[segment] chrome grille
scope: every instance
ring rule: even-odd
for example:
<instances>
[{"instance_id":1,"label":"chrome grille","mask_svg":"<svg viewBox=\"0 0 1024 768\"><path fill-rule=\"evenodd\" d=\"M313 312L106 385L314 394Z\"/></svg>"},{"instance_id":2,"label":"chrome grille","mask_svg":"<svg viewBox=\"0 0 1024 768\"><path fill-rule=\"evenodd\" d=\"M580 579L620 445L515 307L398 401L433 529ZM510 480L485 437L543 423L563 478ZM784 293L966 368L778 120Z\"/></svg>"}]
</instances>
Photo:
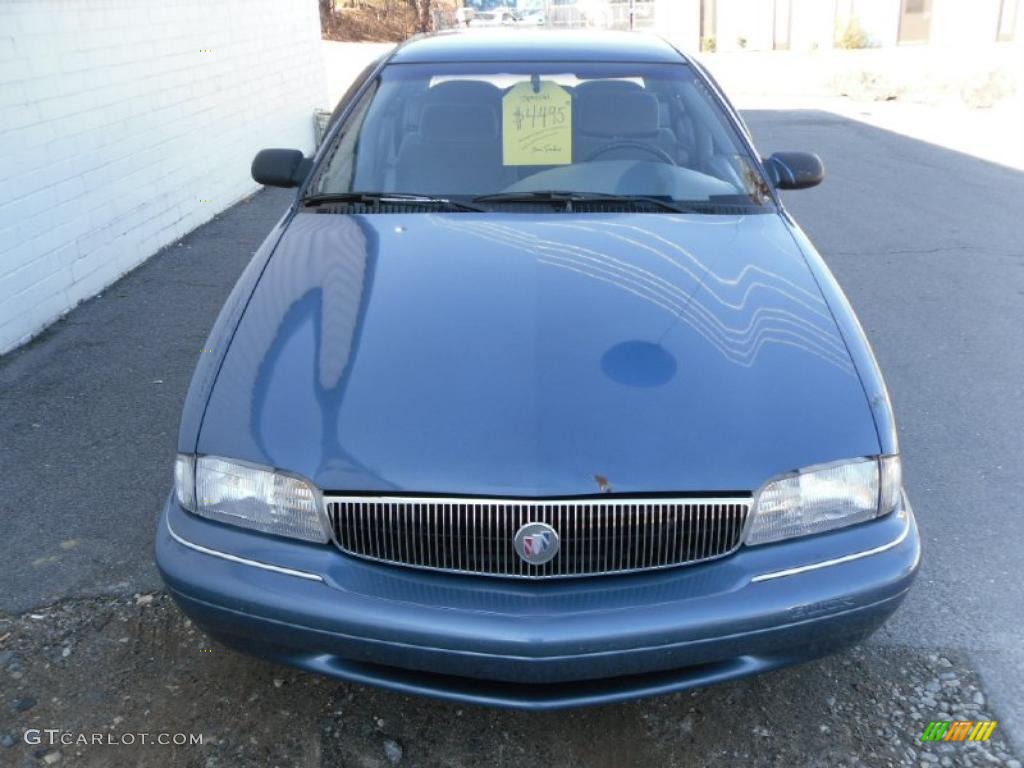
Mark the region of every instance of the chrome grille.
<instances>
[{"instance_id":1,"label":"chrome grille","mask_svg":"<svg viewBox=\"0 0 1024 768\"><path fill-rule=\"evenodd\" d=\"M462 573L527 578L581 576L653 569L703 561L727 554L739 546L749 507L749 499L603 499L538 501L530 500L394 497L333 497L327 497L327 509L338 547L349 554L390 563ZM512 540L522 524L541 521L553 527L560 537L560 550L553 560L542 565L529 565L516 554Z\"/></svg>"}]
</instances>

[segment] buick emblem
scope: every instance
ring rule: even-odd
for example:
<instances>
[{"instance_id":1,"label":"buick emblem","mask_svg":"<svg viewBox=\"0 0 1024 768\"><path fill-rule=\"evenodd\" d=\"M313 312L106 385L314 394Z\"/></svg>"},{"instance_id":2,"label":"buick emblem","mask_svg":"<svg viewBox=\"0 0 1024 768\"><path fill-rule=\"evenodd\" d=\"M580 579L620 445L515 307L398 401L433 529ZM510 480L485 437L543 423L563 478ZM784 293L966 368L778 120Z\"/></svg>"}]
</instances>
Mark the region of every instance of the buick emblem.
<instances>
[{"instance_id":1,"label":"buick emblem","mask_svg":"<svg viewBox=\"0 0 1024 768\"><path fill-rule=\"evenodd\" d=\"M541 565L553 559L559 551L560 543L558 534L549 524L537 522L531 522L523 525L516 533L514 539L514 546L517 553L522 560L531 565Z\"/></svg>"}]
</instances>

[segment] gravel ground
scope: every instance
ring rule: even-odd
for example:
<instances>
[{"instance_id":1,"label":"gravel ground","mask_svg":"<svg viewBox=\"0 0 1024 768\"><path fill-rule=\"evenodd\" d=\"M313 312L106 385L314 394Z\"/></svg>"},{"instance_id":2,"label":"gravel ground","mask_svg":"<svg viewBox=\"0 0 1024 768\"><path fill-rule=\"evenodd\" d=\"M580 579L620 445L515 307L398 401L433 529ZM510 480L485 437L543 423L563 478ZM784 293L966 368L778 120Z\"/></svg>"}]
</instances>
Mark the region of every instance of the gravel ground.
<instances>
[{"instance_id":1,"label":"gravel ground","mask_svg":"<svg viewBox=\"0 0 1024 768\"><path fill-rule=\"evenodd\" d=\"M926 653L904 648L860 648L836 657L716 687L631 703L584 710L536 714L436 703L307 675L237 654L212 643L183 616L166 595L158 594L67 601L22 615L0 617L0 764L13 766L66 765L109 768L143 765L203 766L471 766L493 764L508 766L797 766L998 765L1020 768L997 726L989 743L923 743L918 740L929 720L994 720L974 673L957 653ZM86 744L50 744L44 732L41 744L25 744L25 731L61 728L67 742L85 734ZM181 746L141 743L143 732L151 742L161 734L201 734L203 743ZM88 744L96 733L104 743Z\"/></svg>"}]
</instances>

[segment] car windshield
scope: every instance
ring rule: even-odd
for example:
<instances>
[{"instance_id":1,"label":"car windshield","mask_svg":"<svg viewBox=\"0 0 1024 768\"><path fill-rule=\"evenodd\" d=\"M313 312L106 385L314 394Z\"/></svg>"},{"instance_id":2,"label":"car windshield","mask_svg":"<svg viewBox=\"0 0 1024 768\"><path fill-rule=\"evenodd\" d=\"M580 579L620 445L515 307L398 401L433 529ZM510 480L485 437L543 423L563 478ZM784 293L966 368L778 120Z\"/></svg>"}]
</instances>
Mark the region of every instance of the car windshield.
<instances>
[{"instance_id":1,"label":"car windshield","mask_svg":"<svg viewBox=\"0 0 1024 768\"><path fill-rule=\"evenodd\" d=\"M688 64L494 62L484 63L388 65L353 107L313 181L306 196L359 193L428 196L434 198L512 203L571 197L642 198L701 205L703 210L740 206L756 211L773 209L767 185L722 105Z\"/></svg>"}]
</instances>

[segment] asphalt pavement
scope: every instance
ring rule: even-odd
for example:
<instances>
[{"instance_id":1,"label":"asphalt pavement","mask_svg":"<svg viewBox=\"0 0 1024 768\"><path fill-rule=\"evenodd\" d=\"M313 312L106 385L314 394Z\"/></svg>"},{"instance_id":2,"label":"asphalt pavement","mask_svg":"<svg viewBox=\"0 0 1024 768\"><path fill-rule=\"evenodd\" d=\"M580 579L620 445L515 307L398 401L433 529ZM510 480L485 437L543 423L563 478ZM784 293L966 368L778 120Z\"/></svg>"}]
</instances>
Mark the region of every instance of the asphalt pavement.
<instances>
[{"instance_id":1,"label":"asphalt pavement","mask_svg":"<svg viewBox=\"0 0 1024 768\"><path fill-rule=\"evenodd\" d=\"M828 172L822 187L787 194L784 202L824 256L849 297L873 345L890 392L897 419L905 483L923 534L922 571L904 606L872 641L879 644L924 648L961 648L976 666L1019 749L1024 748L1024 580L1021 568L1024 538L1019 500L1024 496L1024 228L1024 173L827 113L758 111L745 114L762 154L786 148L819 152Z\"/></svg>"},{"instance_id":2,"label":"asphalt pavement","mask_svg":"<svg viewBox=\"0 0 1024 768\"><path fill-rule=\"evenodd\" d=\"M846 290L876 350L894 401L909 495L917 513L925 548L921 576L902 609L865 647L887 661L865 673L872 680L951 657L978 686L1019 754L1024 753L1024 592L1018 562L1024 540L1017 504L1024 495L1024 326L1024 173L822 112L746 112L763 154L778 149L812 150L824 157L828 176L820 188L786 194L788 208L818 246ZM217 311L244 265L286 206L291 193L268 189L226 211L71 313L30 344L0 359L0 618L12 623L27 612L99 596L115 599L161 589L151 557L155 521L170 481L179 412L193 366ZM783 670L768 677L787 695L781 700L759 691L758 708L783 707L810 677L806 671ZM720 711L743 728L745 699L728 692ZM412 717L430 704L394 696L386 700ZM243 661L252 670L269 668L260 661Z\"/></svg>"},{"instance_id":3,"label":"asphalt pavement","mask_svg":"<svg viewBox=\"0 0 1024 768\"><path fill-rule=\"evenodd\" d=\"M70 597L153 590L161 586L151 557L157 515L169 490L181 408L193 369L217 312L243 268L293 197L285 190L266 190L238 204L157 255L94 298L80 305L26 346L0 358L0 512L4 533L0 561L0 611L15 613Z\"/></svg>"}]
</instances>

